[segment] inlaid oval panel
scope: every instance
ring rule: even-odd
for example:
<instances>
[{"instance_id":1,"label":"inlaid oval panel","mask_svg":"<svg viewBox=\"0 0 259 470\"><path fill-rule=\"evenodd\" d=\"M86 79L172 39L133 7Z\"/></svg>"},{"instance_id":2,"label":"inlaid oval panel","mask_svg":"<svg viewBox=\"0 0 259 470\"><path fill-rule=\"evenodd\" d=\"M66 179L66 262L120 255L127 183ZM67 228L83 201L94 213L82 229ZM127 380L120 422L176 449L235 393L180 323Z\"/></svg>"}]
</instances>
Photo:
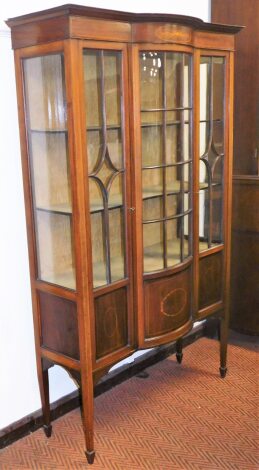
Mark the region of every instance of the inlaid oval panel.
<instances>
[{"instance_id":1,"label":"inlaid oval panel","mask_svg":"<svg viewBox=\"0 0 259 470\"><path fill-rule=\"evenodd\" d=\"M106 355L128 345L128 321L127 298L127 288L123 287L111 292L106 293L95 298L95 320L96 342L96 359L100 359Z\"/></svg>"},{"instance_id":2,"label":"inlaid oval panel","mask_svg":"<svg viewBox=\"0 0 259 470\"><path fill-rule=\"evenodd\" d=\"M104 313L104 327L105 333L107 337L111 338L115 335L118 324L117 315L117 313L114 307L109 307Z\"/></svg>"},{"instance_id":3,"label":"inlaid oval panel","mask_svg":"<svg viewBox=\"0 0 259 470\"><path fill-rule=\"evenodd\" d=\"M179 315L184 308L186 304L187 300L187 293L185 289L181 288L177 288L169 292L163 300L162 298L161 304L161 308L160 312L164 315L171 317Z\"/></svg>"},{"instance_id":4,"label":"inlaid oval panel","mask_svg":"<svg viewBox=\"0 0 259 470\"><path fill-rule=\"evenodd\" d=\"M145 280L144 287L145 315L145 338L151 338L163 335L175 330L181 327L188 322L191 316L191 266L181 272L174 274L169 277L149 280Z\"/></svg>"},{"instance_id":5,"label":"inlaid oval panel","mask_svg":"<svg viewBox=\"0 0 259 470\"><path fill-rule=\"evenodd\" d=\"M205 257L200 259L199 266L199 309L204 308L218 301L222 300L222 291L223 269L223 253L219 252Z\"/></svg>"}]
</instances>

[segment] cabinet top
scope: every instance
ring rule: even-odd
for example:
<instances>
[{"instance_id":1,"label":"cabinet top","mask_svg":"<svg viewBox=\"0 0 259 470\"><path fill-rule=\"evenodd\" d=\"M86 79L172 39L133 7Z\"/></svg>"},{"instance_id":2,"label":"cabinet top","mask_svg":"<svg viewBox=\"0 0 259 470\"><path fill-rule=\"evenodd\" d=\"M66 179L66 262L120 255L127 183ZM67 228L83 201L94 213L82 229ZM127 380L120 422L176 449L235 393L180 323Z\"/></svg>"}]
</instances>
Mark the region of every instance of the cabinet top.
<instances>
[{"instance_id":1,"label":"cabinet top","mask_svg":"<svg viewBox=\"0 0 259 470\"><path fill-rule=\"evenodd\" d=\"M204 22L200 19L181 15L150 13L134 13L96 8L68 4L65 5L13 18L6 21L7 25L11 28L12 38L12 45L14 49L38 45L71 38L78 39L87 39L122 42L127 43L157 43L175 43L197 47L218 47L221 40L221 49L234 50L234 35L243 27L208 23ZM209 38L209 42L204 42L204 38Z\"/></svg>"},{"instance_id":2,"label":"cabinet top","mask_svg":"<svg viewBox=\"0 0 259 470\"><path fill-rule=\"evenodd\" d=\"M214 23L208 23L198 18L189 16L163 13L137 13L120 11L89 7L80 5L70 4L66 4L61 6L24 15L8 19L6 22L10 28L27 23L45 19L63 16L82 16L92 18L126 22L133 23L150 22L169 23L178 24L191 27L195 29L206 31L210 31L222 33L235 34L242 29L242 26L220 24Z\"/></svg>"}]
</instances>

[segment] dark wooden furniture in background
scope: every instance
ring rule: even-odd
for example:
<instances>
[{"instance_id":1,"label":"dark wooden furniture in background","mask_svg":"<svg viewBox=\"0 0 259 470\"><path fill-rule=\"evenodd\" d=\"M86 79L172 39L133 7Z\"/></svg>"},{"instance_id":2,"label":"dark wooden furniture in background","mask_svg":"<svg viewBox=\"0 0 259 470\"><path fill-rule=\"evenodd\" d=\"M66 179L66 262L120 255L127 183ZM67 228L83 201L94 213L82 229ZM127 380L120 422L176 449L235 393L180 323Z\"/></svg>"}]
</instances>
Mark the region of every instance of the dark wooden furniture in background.
<instances>
[{"instance_id":1,"label":"dark wooden furniture in background","mask_svg":"<svg viewBox=\"0 0 259 470\"><path fill-rule=\"evenodd\" d=\"M244 333L259 335L259 211L258 207L259 175L259 0L212 0L212 22L241 24L246 26L236 38L236 45L234 75L234 122L233 183L233 217L231 279L231 317L230 324L232 328Z\"/></svg>"},{"instance_id":2,"label":"dark wooden furniture in background","mask_svg":"<svg viewBox=\"0 0 259 470\"><path fill-rule=\"evenodd\" d=\"M138 350L176 341L177 362L182 361L182 337L191 330L194 321L221 311L220 374L225 377L229 304L231 183L232 179L232 123L234 34L239 31L238 27L207 24L198 19L171 15L133 14L69 5L9 20L15 57L24 184L38 373L46 436L51 434L48 386L48 368L53 364L62 365L77 381L81 387L87 460L92 464L94 457L93 428L93 385L116 363Z\"/></svg>"}]
</instances>

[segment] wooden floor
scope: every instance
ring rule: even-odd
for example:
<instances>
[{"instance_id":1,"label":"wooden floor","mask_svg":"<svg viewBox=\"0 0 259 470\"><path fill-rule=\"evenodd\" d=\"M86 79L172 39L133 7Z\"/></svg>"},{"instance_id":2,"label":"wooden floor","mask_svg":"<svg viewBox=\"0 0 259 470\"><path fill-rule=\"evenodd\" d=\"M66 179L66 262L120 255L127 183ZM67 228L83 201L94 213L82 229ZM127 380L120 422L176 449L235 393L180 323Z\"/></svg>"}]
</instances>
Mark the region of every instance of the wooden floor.
<instances>
[{"instance_id":1,"label":"wooden floor","mask_svg":"<svg viewBox=\"0 0 259 470\"><path fill-rule=\"evenodd\" d=\"M212 339L202 338L185 349L182 366L178 365L173 356L149 368L149 377L145 379L134 377L100 396L95 401L96 460L91 469L134 470L146 469L151 470L217 470L255 470L259 468L258 441L257 403L258 397L258 354L255 341L245 342L237 336L229 349L229 372L226 379L220 379L218 372L218 342ZM84 455L84 443L79 409L76 409L53 423L54 433L48 440L41 429L0 451L0 469L74 470L88 468Z\"/></svg>"}]
</instances>

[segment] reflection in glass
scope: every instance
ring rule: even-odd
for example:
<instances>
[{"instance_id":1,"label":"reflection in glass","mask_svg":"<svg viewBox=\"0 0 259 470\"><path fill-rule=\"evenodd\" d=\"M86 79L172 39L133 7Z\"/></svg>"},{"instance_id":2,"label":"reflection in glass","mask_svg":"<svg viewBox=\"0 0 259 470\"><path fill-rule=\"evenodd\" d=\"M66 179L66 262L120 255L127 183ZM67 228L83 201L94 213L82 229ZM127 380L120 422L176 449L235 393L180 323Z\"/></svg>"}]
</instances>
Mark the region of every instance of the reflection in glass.
<instances>
[{"instance_id":1,"label":"reflection in glass","mask_svg":"<svg viewBox=\"0 0 259 470\"><path fill-rule=\"evenodd\" d=\"M191 59L190 54L172 52L140 51L141 112L142 168L143 226L144 272L150 272L171 267L181 262L192 253L189 248L190 227L186 222L185 212L192 213L190 202L191 181L190 174L191 170L192 150L190 143L192 112L191 79L190 81ZM185 249L185 237L187 241L188 249Z\"/></svg>"},{"instance_id":2,"label":"reflection in glass","mask_svg":"<svg viewBox=\"0 0 259 470\"><path fill-rule=\"evenodd\" d=\"M75 280L74 253L72 234L72 212L67 133L67 112L64 75L64 62L62 54L53 54L33 58L23 59L25 100L32 186L37 255L38 271L37 275L39 279L71 289L75 289L76 285Z\"/></svg>"},{"instance_id":3,"label":"reflection in glass","mask_svg":"<svg viewBox=\"0 0 259 470\"><path fill-rule=\"evenodd\" d=\"M163 53L149 51L145 51L140 54L140 79L143 86L141 88L141 110L148 110L155 109L163 107L162 71Z\"/></svg>"},{"instance_id":4,"label":"reflection in glass","mask_svg":"<svg viewBox=\"0 0 259 470\"><path fill-rule=\"evenodd\" d=\"M223 199L222 188L224 165L224 101L225 79L225 65L223 57L205 57L201 57L200 70L200 166L199 181L200 189L199 196L200 212L199 229L200 251L221 243L223 240L223 228L222 224L223 214Z\"/></svg>"},{"instance_id":5,"label":"reflection in glass","mask_svg":"<svg viewBox=\"0 0 259 470\"><path fill-rule=\"evenodd\" d=\"M93 284L95 288L100 286L109 284L125 277L125 248L124 244L125 234L124 186L125 182L124 161L124 136L122 128L122 117L121 113L122 105L122 69L121 52L105 50L91 50L85 49L83 57L84 65L84 77L87 133L87 150L89 181L89 189L91 217L93 273Z\"/></svg>"}]
</instances>

